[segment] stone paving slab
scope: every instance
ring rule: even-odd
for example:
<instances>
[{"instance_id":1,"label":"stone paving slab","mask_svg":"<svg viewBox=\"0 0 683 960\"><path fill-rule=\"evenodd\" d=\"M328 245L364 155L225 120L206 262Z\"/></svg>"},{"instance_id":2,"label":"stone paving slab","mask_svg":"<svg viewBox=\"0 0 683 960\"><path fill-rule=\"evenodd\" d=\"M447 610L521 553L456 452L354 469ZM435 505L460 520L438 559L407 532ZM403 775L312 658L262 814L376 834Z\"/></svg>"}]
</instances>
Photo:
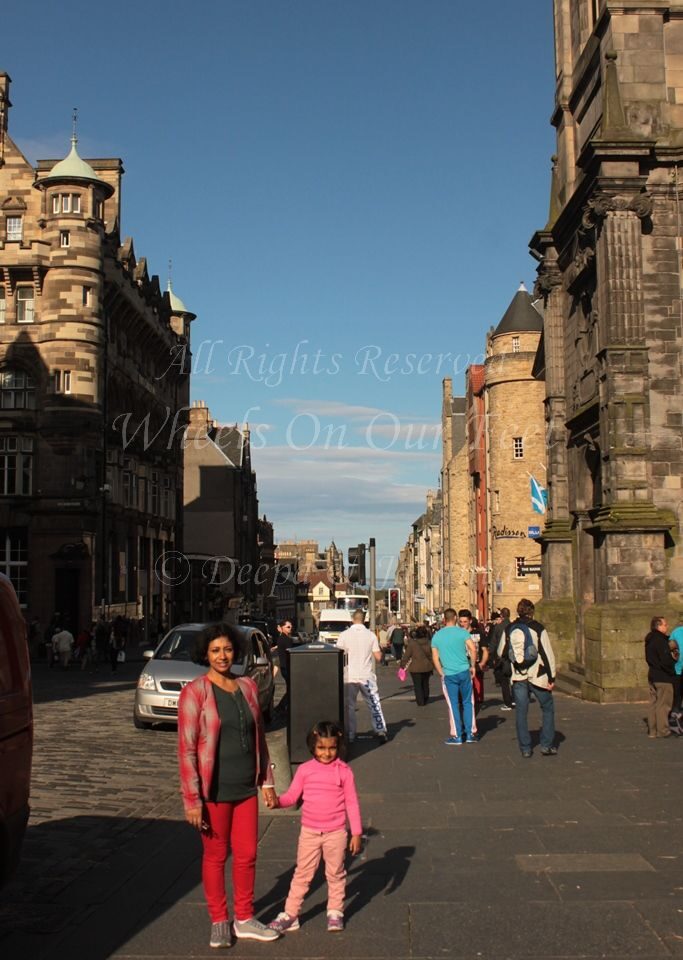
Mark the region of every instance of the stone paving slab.
<instances>
[{"instance_id":1,"label":"stone paving slab","mask_svg":"<svg viewBox=\"0 0 683 960\"><path fill-rule=\"evenodd\" d=\"M510 716L499 711L495 692L480 716L483 739L471 747L445 748L446 708L440 699L419 710L388 669L378 676L392 739L386 746L364 735L350 749L368 840L362 856L349 862L347 930L336 938L325 933L325 885L318 875L304 907L302 931L273 945L239 942L234 956L418 958L573 960L580 957L637 957L643 960L683 955L683 858L680 854L683 742L649 741L644 734L642 705L599 706L556 697L560 748L557 758L520 758ZM3 960L143 960L217 956L207 945L209 928L200 882L200 842L183 821L177 782L174 729L135 731L131 721L134 680L140 665L126 665L115 677L36 670L36 751L33 787L34 811L19 875L0 895L0 955ZM256 909L267 921L281 908L291 876L300 820L295 812L283 811L261 818ZM367 733L368 713L359 707L359 729ZM282 730L271 736L274 748L282 750Z\"/></svg>"},{"instance_id":2,"label":"stone paving slab","mask_svg":"<svg viewBox=\"0 0 683 960\"><path fill-rule=\"evenodd\" d=\"M442 903L412 903L410 907L412 957L447 956L456 960L478 956L480 949L482 958L506 958L623 957L660 957L669 955L667 949L633 905L624 903L574 904L528 903L526 917L521 920L518 906L482 904L476 910L446 901ZM420 943L429 945L429 950L422 952Z\"/></svg>"}]
</instances>

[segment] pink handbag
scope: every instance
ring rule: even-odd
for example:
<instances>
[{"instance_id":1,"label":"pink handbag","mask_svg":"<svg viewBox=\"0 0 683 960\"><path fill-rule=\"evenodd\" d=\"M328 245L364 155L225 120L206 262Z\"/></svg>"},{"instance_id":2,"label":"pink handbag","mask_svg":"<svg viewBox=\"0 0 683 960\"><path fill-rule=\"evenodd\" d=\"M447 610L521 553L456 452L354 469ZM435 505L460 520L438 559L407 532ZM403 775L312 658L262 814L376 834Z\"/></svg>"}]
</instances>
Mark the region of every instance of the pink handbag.
<instances>
[{"instance_id":1,"label":"pink handbag","mask_svg":"<svg viewBox=\"0 0 683 960\"><path fill-rule=\"evenodd\" d=\"M397 672L397 677L401 682L405 682L407 678L407 671L404 667L400 667Z\"/></svg>"}]
</instances>

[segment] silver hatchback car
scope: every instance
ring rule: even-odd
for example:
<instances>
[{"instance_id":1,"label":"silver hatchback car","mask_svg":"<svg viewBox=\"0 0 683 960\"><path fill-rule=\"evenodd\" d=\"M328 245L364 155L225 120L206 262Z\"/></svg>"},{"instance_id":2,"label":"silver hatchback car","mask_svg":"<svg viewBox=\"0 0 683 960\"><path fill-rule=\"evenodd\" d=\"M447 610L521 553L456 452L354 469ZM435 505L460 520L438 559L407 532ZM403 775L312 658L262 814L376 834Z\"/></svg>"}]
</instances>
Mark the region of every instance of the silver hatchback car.
<instances>
[{"instance_id":1,"label":"silver hatchback car","mask_svg":"<svg viewBox=\"0 0 683 960\"><path fill-rule=\"evenodd\" d=\"M197 637L207 625L202 623L189 623L176 626L169 631L154 651L145 651L144 656L147 662L138 680L135 696L133 719L136 728L145 729L156 723L177 723L178 701L181 690L187 683L206 672L207 666L192 662ZM260 707L266 722L270 721L272 715L274 691L274 674L270 647L262 632L258 628L238 625L234 629L241 634L245 657L234 664L232 670L233 676L248 676L257 684Z\"/></svg>"}]
</instances>

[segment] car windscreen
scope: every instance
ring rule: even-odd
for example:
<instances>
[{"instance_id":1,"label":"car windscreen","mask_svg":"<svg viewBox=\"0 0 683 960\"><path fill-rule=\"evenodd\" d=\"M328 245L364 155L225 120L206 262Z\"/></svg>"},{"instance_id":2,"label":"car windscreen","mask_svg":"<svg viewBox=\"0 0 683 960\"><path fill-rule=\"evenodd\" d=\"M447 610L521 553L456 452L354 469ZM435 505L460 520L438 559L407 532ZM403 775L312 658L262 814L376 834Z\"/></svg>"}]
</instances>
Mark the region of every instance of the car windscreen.
<instances>
[{"instance_id":1,"label":"car windscreen","mask_svg":"<svg viewBox=\"0 0 683 960\"><path fill-rule=\"evenodd\" d=\"M319 632L336 632L338 633L346 629L351 625L349 621L342 621L333 619L329 620L321 618L319 625Z\"/></svg>"},{"instance_id":2,"label":"car windscreen","mask_svg":"<svg viewBox=\"0 0 683 960\"><path fill-rule=\"evenodd\" d=\"M160 659L186 661L192 661L199 632L193 631L173 630L166 637L155 654L155 659Z\"/></svg>"},{"instance_id":3,"label":"car windscreen","mask_svg":"<svg viewBox=\"0 0 683 960\"><path fill-rule=\"evenodd\" d=\"M173 630L168 634L155 654L155 659L159 659L181 661L194 661L195 648L197 640L200 634L199 630L182 630ZM236 660L236 665L242 662Z\"/></svg>"}]
</instances>

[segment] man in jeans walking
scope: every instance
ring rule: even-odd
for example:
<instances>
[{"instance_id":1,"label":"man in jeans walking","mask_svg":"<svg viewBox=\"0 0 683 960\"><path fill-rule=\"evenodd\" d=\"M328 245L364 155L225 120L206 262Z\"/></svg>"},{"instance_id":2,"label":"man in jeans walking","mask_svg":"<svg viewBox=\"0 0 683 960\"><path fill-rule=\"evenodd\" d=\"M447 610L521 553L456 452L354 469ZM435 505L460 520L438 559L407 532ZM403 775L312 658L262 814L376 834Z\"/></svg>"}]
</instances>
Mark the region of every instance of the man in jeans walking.
<instances>
[{"instance_id":1,"label":"man in jeans walking","mask_svg":"<svg viewBox=\"0 0 683 960\"><path fill-rule=\"evenodd\" d=\"M547 632L542 624L534 619L535 606L529 599L521 599L517 607L518 618L509 626L507 631L510 642L512 667L511 675L513 698L516 704L515 717L518 743L523 758L532 757L531 740L528 723L528 708L532 691L542 709L542 727L540 737L541 755L552 756L558 753L554 743L555 736L553 690L555 679L555 659ZM525 659L526 630L522 627L528 628L538 655L532 659Z\"/></svg>"},{"instance_id":2,"label":"man in jeans walking","mask_svg":"<svg viewBox=\"0 0 683 960\"><path fill-rule=\"evenodd\" d=\"M456 611L449 607L444 612L445 625L432 637L432 656L435 669L442 679L442 685L445 699L449 708L450 736L444 741L447 746L464 744L478 741L476 722L474 711L473 678L475 673L477 654L475 645L469 632L456 624ZM462 719L460 711L460 698L462 702Z\"/></svg>"}]
</instances>

